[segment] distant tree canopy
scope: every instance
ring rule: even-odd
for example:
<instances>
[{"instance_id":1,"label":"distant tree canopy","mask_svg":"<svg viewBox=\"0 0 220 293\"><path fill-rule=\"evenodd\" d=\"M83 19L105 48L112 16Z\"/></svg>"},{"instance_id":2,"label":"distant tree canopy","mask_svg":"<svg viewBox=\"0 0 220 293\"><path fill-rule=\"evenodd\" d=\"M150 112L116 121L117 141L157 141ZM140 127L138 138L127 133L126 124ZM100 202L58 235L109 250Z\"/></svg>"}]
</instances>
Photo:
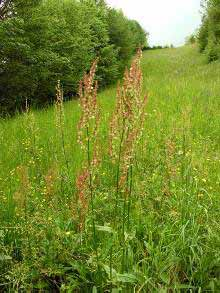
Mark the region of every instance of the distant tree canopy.
<instances>
[{"instance_id":1,"label":"distant tree canopy","mask_svg":"<svg viewBox=\"0 0 220 293\"><path fill-rule=\"evenodd\" d=\"M99 63L97 77L101 86L107 85L115 81L121 74L125 67L129 62L136 49L147 45L147 34L137 22L126 18L121 11L108 7L104 0L7 0L0 0L0 114L11 112L21 109L27 98L32 105L41 106L53 100L56 82L59 78L63 86L65 95L76 94L79 82L84 72L89 69L92 61L98 57Z\"/></svg>"},{"instance_id":2,"label":"distant tree canopy","mask_svg":"<svg viewBox=\"0 0 220 293\"><path fill-rule=\"evenodd\" d=\"M205 52L208 58L208 61L212 61L220 58L220 0L204 0L202 6L204 11L203 16L202 24L199 30L198 35L198 39L199 47L201 52Z\"/></svg>"},{"instance_id":3,"label":"distant tree canopy","mask_svg":"<svg viewBox=\"0 0 220 293\"><path fill-rule=\"evenodd\" d=\"M166 49L170 48L174 48L174 45L172 44L168 45L163 45L165 46L159 45L149 46L145 46L143 49L143 51L154 50Z\"/></svg>"},{"instance_id":4,"label":"distant tree canopy","mask_svg":"<svg viewBox=\"0 0 220 293\"><path fill-rule=\"evenodd\" d=\"M196 35L194 34L192 34L186 38L185 43L187 45L192 45L196 43Z\"/></svg>"}]
</instances>

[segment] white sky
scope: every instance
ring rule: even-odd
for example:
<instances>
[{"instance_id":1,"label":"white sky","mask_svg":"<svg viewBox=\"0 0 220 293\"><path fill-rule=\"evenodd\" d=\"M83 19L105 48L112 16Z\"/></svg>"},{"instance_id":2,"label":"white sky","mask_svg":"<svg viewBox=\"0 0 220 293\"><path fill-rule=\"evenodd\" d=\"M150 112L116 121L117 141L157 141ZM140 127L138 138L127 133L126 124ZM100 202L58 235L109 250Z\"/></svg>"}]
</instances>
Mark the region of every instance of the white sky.
<instances>
[{"instance_id":1,"label":"white sky","mask_svg":"<svg viewBox=\"0 0 220 293\"><path fill-rule=\"evenodd\" d=\"M107 3L112 6L117 8L121 8L126 16L137 21L150 33L149 40L150 45L170 45L171 43L177 46L184 44L185 38L192 33L198 28L201 21L200 8L200 0L107 0Z\"/></svg>"}]
</instances>

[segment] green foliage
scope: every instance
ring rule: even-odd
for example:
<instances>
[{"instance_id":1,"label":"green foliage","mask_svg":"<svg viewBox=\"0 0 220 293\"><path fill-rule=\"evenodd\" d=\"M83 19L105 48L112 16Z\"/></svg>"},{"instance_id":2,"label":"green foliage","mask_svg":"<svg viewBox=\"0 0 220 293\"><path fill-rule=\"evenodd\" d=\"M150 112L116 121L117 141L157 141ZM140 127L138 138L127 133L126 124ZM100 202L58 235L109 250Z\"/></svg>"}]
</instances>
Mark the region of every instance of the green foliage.
<instances>
[{"instance_id":1,"label":"green foliage","mask_svg":"<svg viewBox=\"0 0 220 293\"><path fill-rule=\"evenodd\" d=\"M132 41L134 45L135 49L139 47L141 47L142 48L147 46L147 36L148 36L147 32L145 32L141 26L137 21L133 20L131 20L129 24L131 29L133 39Z\"/></svg>"},{"instance_id":2,"label":"green foliage","mask_svg":"<svg viewBox=\"0 0 220 293\"><path fill-rule=\"evenodd\" d=\"M207 58L209 62L220 58L220 1L218 0L206 0L203 6L204 10L204 14L202 24L198 33L198 37L199 47L201 52L205 52L207 56Z\"/></svg>"},{"instance_id":3,"label":"green foliage","mask_svg":"<svg viewBox=\"0 0 220 293\"><path fill-rule=\"evenodd\" d=\"M199 48L200 52L203 52L206 48L208 44L208 21L206 17L204 17L202 23L202 24L199 30L198 34L198 38Z\"/></svg>"},{"instance_id":4,"label":"green foliage","mask_svg":"<svg viewBox=\"0 0 220 293\"><path fill-rule=\"evenodd\" d=\"M191 34L190 36L186 38L186 42L185 40L186 45L192 45L196 43L196 35L195 34Z\"/></svg>"},{"instance_id":5,"label":"green foliage","mask_svg":"<svg viewBox=\"0 0 220 293\"><path fill-rule=\"evenodd\" d=\"M137 48L146 46L147 42L147 34L136 21L129 20L123 15L122 11L118 11L114 9L109 8L108 11L107 22L108 20L108 28L110 40L110 43L115 47L118 52L118 60L120 71L123 71L125 66L127 66L130 59L132 55L133 55Z\"/></svg>"},{"instance_id":6,"label":"green foliage","mask_svg":"<svg viewBox=\"0 0 220 293\"><path fill-rule=\"evenodd\" d=\"M132 37L132 33L130 29L129 28L127 19L126 19L121 11L117 11L113 9L109 9L107 19L108 23L108 27L110 42L116 49L118 52L118 56L120 68L120 70L123 70L124 66L128 65L128 62L133 52L133 44L131 43Z\"/></svg>"},{"instance_id":7,"label":"green foliage","mask_svg":"<svg viewBox=\"0 0 220 293\"><path fill-rule=\"evenodd\" d=\"M97 73L97 78L102 87L115 81L128 63L136 48L146 43L146 34L138 23L127 19L121 12L108 8L104 1L48 0L43 1L39 0L31 1L13 0L13 12L10 17L0 22L0 62L1 66L0 73L0 114L11 112L24 108L26 99L33 106L41 106L51 102L55 94L55 87L57 80L61 79L65 96L71 96L77 92L79 82L84 72L88 70L93 60L97 57L99 58L99 67Z\"/></svg>"}]
</instances>

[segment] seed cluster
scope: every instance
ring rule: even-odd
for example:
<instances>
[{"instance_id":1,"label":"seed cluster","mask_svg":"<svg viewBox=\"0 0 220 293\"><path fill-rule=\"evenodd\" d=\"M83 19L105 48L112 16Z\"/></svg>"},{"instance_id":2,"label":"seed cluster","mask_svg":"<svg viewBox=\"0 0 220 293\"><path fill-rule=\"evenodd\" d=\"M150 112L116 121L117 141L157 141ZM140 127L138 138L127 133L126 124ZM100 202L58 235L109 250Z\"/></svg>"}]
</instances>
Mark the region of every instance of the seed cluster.
<instances>
[{"instance_id":1,"label":"seed cluster","mask_svg":"<svg viewBox=\"0 0 220 293\"><path fill-rule=\"evenodd\" d=\"M133 160L135 152L135 148L141 136L143 130L143 126L145 115L145 108L147 100L147 95L142 100L141 95L142 83L143 79L140 64L142 53L139 49L131 65L130 71L126 70L124 75L123 86L118 85L117 94L116 108L111 120L110 127L110 154L114 162L120 164L121 171L120 169L121 176L120 180L121 184L125 181L129 167L133 164Z\"/></svg>"}]
</instances>

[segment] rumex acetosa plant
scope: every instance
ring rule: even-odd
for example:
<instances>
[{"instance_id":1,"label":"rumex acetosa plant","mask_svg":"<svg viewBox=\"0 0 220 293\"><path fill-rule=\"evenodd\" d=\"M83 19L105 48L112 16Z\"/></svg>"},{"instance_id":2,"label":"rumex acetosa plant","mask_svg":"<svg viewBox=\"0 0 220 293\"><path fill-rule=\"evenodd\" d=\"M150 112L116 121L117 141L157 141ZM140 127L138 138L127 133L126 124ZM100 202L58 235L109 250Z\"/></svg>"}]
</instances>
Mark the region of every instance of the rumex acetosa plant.
<instances>
[{"instance_id":1,"label":"rumex acetosa plant","mask_svg":"<svg viewBox=\"0 0 220 293\"><path fill-rule=\"evenodd\" d=\"M136 148L142 134L145 116L145 108L147 100L147 96L141 97L142 89L142 81L143 81L141 68L140 64L142 55L142 51L139 49L131 65L130 70L126 70L124 75L123 86L118 85L117 94L116 107L111 120L110 127L110 155L116 167L115 200L115 221L119 220L119 217L122 218L122 227L121 231L123 247L122 264L122 271L124 271L126 259L125 255L126 251L125 239L126 223L128 231L130 228L130 213L132 201L133 177L133 167L135 159ZM123 202L122 213L122 217L121 216L121 212L119 213L120 202ZM119 223L115 223L116 226Z\"/></svg>"},{"instance_id":2,"label":"rumex acetosa plant","mask_svg":"<svg viewBox=\"0 0 220 293\"><path fill-rule=\"evenodd\" d=\"M78 194L79 216L79 223L78 227L81 232L84 227L84 225L87 213L90 207L92 221L93 237L93 247L96 253L97 261L98 261L97 243L96 239L95 216L94 204L95 190L95 180L100 162L99 147L98 135L100 120L100 116L99 109L97 101L97 95L98 83L94 80L96 71L97 65L98 60L95 60L92 65L89 73L85 75L83 79L80 83L79 92L80 103L81 109L81 117L78 126L78 141L85 156L82 168L77 178L76 183Z\"/></svg>"},{"instance_id":3,"label":"rumex acetosa plant","mask_svg":"<svg viewBox=\"0 0 220 293\"><path fill-rule=\"evenodd\" d=\"M93 185L96 174L98 170L98 166L100 162L99 155L99 146L98 135L100 120L100 116L99 109L97 101L97 91L98 85L97 81L94 81L97 64L97 59L92 65L89 73L84 76L83 81L80 82L79 92L81 111L81 117L78 126L78 141L85 156L85 162L83 168L83 174L87 170L89 182L89 186L91 194L91 205L93 205L92 195L93 191Z\"/></svg>"},{"instance_id":4,"label":"rumex acetosa plant","mask_svg":"<svg viewBox=\"0 0 220 293\"><path fill-rule=\"evenodd\" d=\"M89 73L85 75L83 79L80 83L79 92L80 103L82 114L78 126L78 142L80 145L82 150L84 150L87 155L87 162L89 169L94 169L98 164L98 150L99 146L98 141L98 132L99 128L100 116L99 109L97 101L97 96L98 82L94 81L97 65L98 59L92 65Z\"/></svg>"},{"instance_id":5,"label":"rumex acetosa plant","mask_svg":"<svg viewBox=\"0 0 220 293\"><path fill-rule=\"evenodd\" d=\"M116 166L115 199L115 217L113 217L114 227L122 227L118 231L123 244L125 241L125 229L129 230L130 212L132 200L133 176L133 168L136 150L137 145L142 133L145 115L145 108L147 100L147 96L141 98L142 86L142 74L140 64L142 53L139 49L128 71L126 69L122 86L118 85L116 107L110 123L110 156L114 165ZM81 110L81 116L78 127L78 141L85 156L81 170L76 181L79 222L78 229L81 233L84 230L86 221L91 214L93 233L93 247L96 253L98 264L98 254L96 233L94 200L97 189L96 182L96 178L98 174L100 161L100 148L99 137L100 115L97 100L97 90L98 86L96 81L94 81L97 64L97 59L93 64L88 74L86 74L80 84L79 94ZM123 248L122 265L122 272L124 269L126 248L124 244ZM123 219L119 223L119 217Z\"/></svg>"},{"instance_id":6,"label":"rumex acetosa plant","mask_svg":"<svg viewBox=\"0 0 220 293\"><path fill-rule=\"evenodd\" d=\"M118 85L116 107L111 120L110 127L110 155L114 164L116 164L117 171L116 174L116 212L117 210L119 190L125 192L126 196L128 195L129 184L129 180L131 181L131 174L134 161L136 146L142 134L145 115L145 108L147 100L147 96L141 99L142 85L142 73L140 65L142 54L141 50L139 49L131 65L130 70L126 70L124 75L123 86Z\"/></svg>"}]
</instances>

